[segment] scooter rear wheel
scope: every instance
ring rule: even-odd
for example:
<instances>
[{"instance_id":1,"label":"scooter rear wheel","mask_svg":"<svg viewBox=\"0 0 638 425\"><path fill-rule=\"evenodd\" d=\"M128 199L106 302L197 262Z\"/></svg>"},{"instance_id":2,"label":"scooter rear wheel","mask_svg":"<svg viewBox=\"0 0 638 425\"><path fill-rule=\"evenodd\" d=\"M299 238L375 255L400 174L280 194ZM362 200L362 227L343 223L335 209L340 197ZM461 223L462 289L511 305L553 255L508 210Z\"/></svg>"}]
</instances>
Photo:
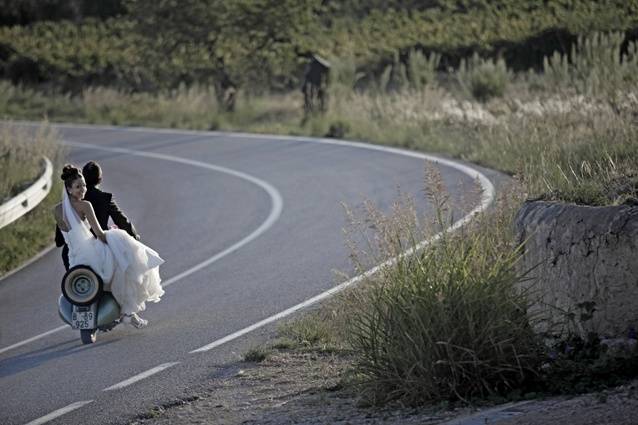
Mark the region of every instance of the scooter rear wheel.
<instances>
[{"instance_id":1,"label":"scooter rear wheel","mask_svg":"<svg viewBox=\"0 0 638 425\"><path fill-rule=\"evenodd\" d=\"M83 344L91 344L95 342L96 342L97 330L98 329L81 329L80 332L81 339Z\"/></svg>"},{"instance_id":2,"label":"scooter rear wheel","mask_svg":"<svg viewBox=\"0 0 638 425\"><path fill-rule=\"evenodd\" d=\"M72 304L80 306L86 306L91 304L98 300L102 294L103 288L103 282L100 276L92 270L89 266L81 265L76 265L67 271L62 279L61 288L64 297Z\"/></svg>"}]
</instances>

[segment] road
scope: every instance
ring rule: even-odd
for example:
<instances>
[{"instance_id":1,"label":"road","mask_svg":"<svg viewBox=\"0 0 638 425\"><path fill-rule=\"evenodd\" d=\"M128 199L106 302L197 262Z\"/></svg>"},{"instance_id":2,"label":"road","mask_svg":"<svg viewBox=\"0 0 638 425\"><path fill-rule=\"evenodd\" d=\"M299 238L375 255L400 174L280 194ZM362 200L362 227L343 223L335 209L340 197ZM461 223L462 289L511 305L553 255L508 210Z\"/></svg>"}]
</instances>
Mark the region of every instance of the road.
<instances>
[{"instance_id":1,"label":"road","mask_svg":"<svg viewBox=\"0 0 638 425\"><path fill-rule=\"evenodd\" d=\"M0 424L46 423L93 424L123 423L161 401L176 399L186 388L224 371L224 365L237 360L248 349L264 341L276 328L276 321L253 330L251 326L343 283L335 270L353 274L342 230L346 224L342 202L356 209L367 199L388 212L400 191L416 197L418 212L426 214L430 208L424 196L424 159L418 155L346 144L271 136L71 125L57 127L69 148L69 162L82 166L87 160L97 160L104 170L103 190L113 192L119 205L136 225L144 243L157 250L166 262L160 269L167 290L161 304L150 304L143 315L151 324L143 331L120 325L111 332L99 334L96 344L82 346L77 332L63 325L56 312L60 280L64 271L57 248L21 270L0 282ZM460 217L488 200L493 193L476 194L474 175L448 164L438 164L441 175L457 204L455 217Z\"/></svg>"}]
</instances>

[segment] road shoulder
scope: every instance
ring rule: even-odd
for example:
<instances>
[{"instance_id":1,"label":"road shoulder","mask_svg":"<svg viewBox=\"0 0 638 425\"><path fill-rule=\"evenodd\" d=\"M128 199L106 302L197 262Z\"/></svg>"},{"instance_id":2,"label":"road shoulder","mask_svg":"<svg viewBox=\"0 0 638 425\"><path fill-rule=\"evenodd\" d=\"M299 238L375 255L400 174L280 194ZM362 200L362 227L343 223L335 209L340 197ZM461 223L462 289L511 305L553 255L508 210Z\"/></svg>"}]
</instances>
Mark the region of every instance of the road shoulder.
<instances>
[{"instance_id":1,"label":"road shoulder","mask_svg":"<svg viewBox=\"0 0 638 425\"><path fill-rule=\"evenodd\" d=\"M597 424L620 425L636 424L635 413L638 406L638 380L613 389L575 396L565 396L514 403L481 409L461 408L451 410L436 406L412 408L395 405L378 408L362 405L353 388L343 384L349 373L352 359L347 354L312 350L275 349L264 361L258 363L242 361L226 365L204 382L191 389L183 397L154 407L127 422L129 425L188 424L198 423L215 424L347 424L356 425L381 423L385 424L512 425L538 425L550 423L561 423L573 425Z\"/></svg>"}]
</instances>

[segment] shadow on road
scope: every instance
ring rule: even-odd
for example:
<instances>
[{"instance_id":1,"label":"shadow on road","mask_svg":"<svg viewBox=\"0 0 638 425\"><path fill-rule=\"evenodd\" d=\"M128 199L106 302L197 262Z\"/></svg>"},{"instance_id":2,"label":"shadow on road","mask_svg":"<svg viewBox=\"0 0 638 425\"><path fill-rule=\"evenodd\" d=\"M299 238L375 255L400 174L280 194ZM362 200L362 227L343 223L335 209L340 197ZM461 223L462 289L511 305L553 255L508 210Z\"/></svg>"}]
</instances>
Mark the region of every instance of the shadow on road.
<instances>
[{"instance_id":1,"label":"shadow on road","mask_svg":"<svg viewBox=\"0 0 638 425\"><path fill-rule=\"evenodd\" d=\"M118 341L120 338L110 340L89 345L81 345L77 337L62 342L36 350L9 358L0 361L0 378L7 377L39 366L52 360L63 357L90 349L97 349ZM55 350L57 348L61 349Z\"/></svg>"}]
</instances>

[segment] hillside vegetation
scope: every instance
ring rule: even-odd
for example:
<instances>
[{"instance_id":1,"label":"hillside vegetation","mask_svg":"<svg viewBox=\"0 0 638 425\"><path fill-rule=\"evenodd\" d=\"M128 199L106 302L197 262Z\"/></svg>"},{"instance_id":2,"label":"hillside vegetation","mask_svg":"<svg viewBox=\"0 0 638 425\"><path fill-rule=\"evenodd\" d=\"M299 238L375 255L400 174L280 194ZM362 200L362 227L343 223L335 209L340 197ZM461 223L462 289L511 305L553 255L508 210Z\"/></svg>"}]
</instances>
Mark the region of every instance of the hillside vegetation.
<instances>
[{"instance_id":1,"label":"hillside vegetation","mask_svg":"<svg viewBox=\"0 0 638 425\"><path fill-rule=\"evenodd\" d=\"M428 1L244 0L229 2L221 0L145 0L109 1L98 7L87 1L48 0L44 3L58 12L44 17L42 2L26 0L15 1L3 0L0 17L0 64L0 76L18 83L53 83L57 89L76 91L89 84L147 91L175 87L181 83L199 83L237 86L256 92L297 88L308 55L318 54L331 58L352 58L361 81L369 81L398 56L402 62L413 47L425 53L438 52L442 57L438 70L459 66L461 59L477 53L483 56L503 56L511 69L541 68L543 57L555 52L566 53L578 35L612 31L626 32L629 40L635 38L638 25L638 0L559 0L548 2L541 0L432 0Z\"/></svg>"}]
</instances>

